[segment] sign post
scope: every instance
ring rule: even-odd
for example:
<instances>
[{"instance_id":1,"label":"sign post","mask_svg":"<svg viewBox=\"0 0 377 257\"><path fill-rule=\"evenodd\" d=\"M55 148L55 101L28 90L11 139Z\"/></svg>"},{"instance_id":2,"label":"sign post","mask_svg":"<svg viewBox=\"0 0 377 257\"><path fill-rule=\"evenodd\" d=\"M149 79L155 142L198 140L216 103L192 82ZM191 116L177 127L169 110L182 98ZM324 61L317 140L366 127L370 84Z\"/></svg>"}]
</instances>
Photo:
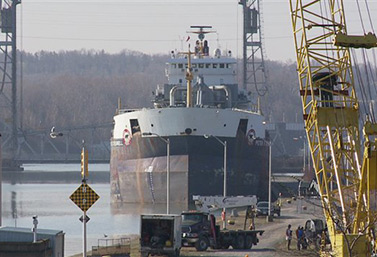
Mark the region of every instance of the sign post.
<instances>
[{"instance_id":1,"label":"sign post","mask_svg":"<svg viewBox=\"0 0 377 257\"><path fill-rule=\"evenodd\" d=\"M84 142L83 141L83 146L81 154L81 170L82 180L82 184L86 184L86 180L88 176L88 152L85 148ZM86 210L83 210L83 222L82 220L83 226L83 257L87 257L86 251L87 249L87 242L86 225L87 221L86 220ZM86 193L86 189L85 187L83 188L84 192L82 193ZM83 199L83 201L86 201L86 199Z\"/></svg>"},{"instance_id":2,"label":"sign post","mask_svg":"<svg viewBox=\"0 0 377 257\"><path fill-rule=\"evenodd\" d=\"M86 232L86 224L89 220L89 218L86 214L87 210L99 199L99 197L94 190L89 187L86 182L88 175L88 152L83 145L81 156L81 166L82 184L71 194L70 198L83 212L82 220L83 226L83 257L87 257L86 250L87 243ZM81 221L81 216L80 219Z\"/></svg>"},{"instance_id":3,"label":"sign post","mask_svg":"<svg viewBox=\"0 0 377 257\"><path fill-rule=\"evenodd\" d=\"M87 250L86 247L87 246L86 239L87 239L86 236L86 213L84 210L83 215L84 219L83 220L83 257L87 257L86 250Z\"/></svg>"}]
</instances>

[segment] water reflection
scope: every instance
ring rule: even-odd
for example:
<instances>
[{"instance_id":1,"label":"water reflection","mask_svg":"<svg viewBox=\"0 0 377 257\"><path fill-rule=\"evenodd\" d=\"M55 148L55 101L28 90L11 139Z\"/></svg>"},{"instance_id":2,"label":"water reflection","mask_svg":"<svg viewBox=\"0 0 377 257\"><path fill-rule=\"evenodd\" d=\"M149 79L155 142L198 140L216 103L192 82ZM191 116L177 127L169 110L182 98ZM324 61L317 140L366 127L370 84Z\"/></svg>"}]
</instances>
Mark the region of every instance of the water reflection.
<instances>
[{"instance_id":1,"label":"water reflection","mask_svg":"<svg viewBox=\"0 0 377 257\"><path fill-rule=\"evenodd\" d=\"M32 227L31 216L38 215L39 223L39 227L45 229L50 229L63 230L65 234L65 256L70 256L82 252L82 224L79 220L82 212L68 197L78 188L79 184L3 184L3 226ZM166 204L110 204L110 184L91 184L90 186L101 198L88 210L87 214L91 218L87 225L88 241L88 249L98 244L98 239L104 238L104 235L111 237L127 236L131 234L139 234L140 224L140 214L162 214L166 213ZM170 204L171 213L178 214L187 209L184 204ZM191 210L195 206L190 206Z\"/></svg>"}]
</instances>

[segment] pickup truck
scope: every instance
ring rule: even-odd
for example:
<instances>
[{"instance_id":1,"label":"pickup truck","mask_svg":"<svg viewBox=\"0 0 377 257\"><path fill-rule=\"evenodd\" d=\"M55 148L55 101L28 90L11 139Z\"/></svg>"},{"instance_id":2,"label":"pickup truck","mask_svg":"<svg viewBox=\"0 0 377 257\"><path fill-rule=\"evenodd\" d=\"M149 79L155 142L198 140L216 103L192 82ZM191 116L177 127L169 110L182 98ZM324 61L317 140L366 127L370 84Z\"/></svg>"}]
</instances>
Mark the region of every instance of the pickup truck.
<instances>
[{"instance_id":1,"label":"pickup truck","mask_svg":"<svg viewBox=\"0 0 377 257\"><path fill-rule=\"evenodd\" d=\"M230 245L234 249L250 249L253 245L257 245L259 241L257 234L262 235L264 231L262 230L220 230L220 226L216 224L216 220L214 215L198 211L182 212L182 246L194 246L197 251L206 251L208 247L215 249L228 249Z\"/></svg>"},{"instance_id":2,"label":"pickup truck","mask_svg":"<svg viewBox=\"0 0 377 257\"><path fill-rule=\"evenodd\" d=\"M257 203L257 209L256 216L267 216L268 214L268 202L266 201L262 201ZM271 215L273 216L275 213L278 216L280 216L281 212L281 208L278 206L271 204Z\"/></svg>"}]
</instances>

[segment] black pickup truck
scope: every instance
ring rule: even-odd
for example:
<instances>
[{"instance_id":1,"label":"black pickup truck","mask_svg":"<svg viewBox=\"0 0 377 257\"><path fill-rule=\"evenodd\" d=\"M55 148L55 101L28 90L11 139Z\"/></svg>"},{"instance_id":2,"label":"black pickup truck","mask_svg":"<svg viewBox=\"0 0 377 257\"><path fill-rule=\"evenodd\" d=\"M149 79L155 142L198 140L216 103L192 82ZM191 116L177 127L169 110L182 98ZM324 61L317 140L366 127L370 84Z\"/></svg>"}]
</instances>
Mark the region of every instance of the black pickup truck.
<instances>
[{"instance_id":1,"label":"black pickup truck","mask_svg":"<svg viewBox=\"0 0 377 257\"><path fill-rule=\"evenodd\" d=\"M262 230L220 230L220 226L216 225L216 221L214 215L198 211L182 212L182 246L194 246L197 251L206 251L208 247L215 249L228 249L230 245L234 249L250 249L253 245L257 245L259 241L257 234L262 235L264 231Z\"/></svg>"}]
</instances>

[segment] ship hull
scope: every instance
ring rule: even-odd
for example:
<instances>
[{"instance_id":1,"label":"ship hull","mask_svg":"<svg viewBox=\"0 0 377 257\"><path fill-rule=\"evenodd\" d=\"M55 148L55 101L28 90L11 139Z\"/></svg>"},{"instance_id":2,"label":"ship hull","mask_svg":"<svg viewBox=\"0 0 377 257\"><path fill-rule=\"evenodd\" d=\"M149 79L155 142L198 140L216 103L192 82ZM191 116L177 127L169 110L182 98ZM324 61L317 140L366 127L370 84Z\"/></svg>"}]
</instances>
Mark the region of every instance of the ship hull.
<instances>
[{"instance_id":1,"label":"ship hull","mask_svg":"<svg viewBox=\"0 0 377 257\"><path fill-rule=\"evenodd\" d=\"M130 144L124 145L120 143L112 143L110 169L111 167L111 182L112 200L130 203L166 203L167 195L167 144L158 137L147 137L139 135L134 135ZM183 203L187 204L192 201L192 195L223 195L224 147L214 138L207 139L202 136L181 135L168 137L170 141L170 203ZM223 141L227 141L227 195L255 195L262 200L268 199L268 146L261 140L257 140L251 143L245 136L240 135L236 137L218 137Z\"/></svg>"}]
</instances>

